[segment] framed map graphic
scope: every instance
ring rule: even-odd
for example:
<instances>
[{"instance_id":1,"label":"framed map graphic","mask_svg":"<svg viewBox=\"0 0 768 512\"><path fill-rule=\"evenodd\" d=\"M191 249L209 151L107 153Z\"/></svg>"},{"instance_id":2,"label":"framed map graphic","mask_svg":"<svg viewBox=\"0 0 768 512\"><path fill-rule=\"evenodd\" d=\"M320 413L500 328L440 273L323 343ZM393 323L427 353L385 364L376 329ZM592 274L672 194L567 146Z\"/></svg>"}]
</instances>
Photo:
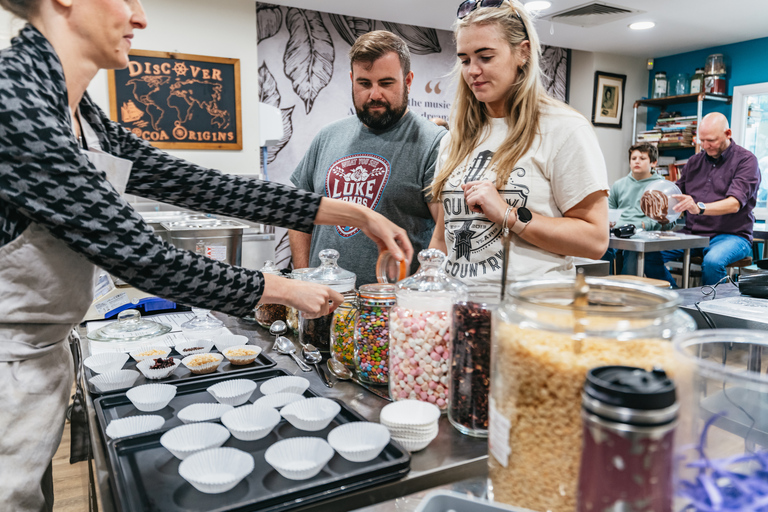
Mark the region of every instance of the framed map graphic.
<instances>
[{"instance_id":1,"label":"framed map graphic","mask_svg":"<svg viewBox=\"0 0 768 512\"><path fill-rule=\"evenodd\" d=\"M129 55L129 65L126 69L109 71L110 114L112 119L158 148L167 149L203 149L242 150L242 132L239 59L234 59L140 50L132 50Z\"/></svg>"}]
</instances>

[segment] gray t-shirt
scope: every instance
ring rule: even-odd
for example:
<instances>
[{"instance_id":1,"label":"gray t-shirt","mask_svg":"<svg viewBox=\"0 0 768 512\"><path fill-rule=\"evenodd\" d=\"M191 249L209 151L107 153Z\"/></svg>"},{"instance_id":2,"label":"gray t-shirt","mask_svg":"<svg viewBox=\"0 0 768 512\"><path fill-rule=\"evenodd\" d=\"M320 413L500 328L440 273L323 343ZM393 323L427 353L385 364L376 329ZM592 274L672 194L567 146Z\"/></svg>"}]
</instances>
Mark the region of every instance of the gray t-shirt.
<instances>
[{"instance_id":1,"label":"gray t-shirt","mask_svg":"<svg viewBox=\"0 0 768 512\"><path fill-rule=\"evenodd\" d=\"M382 132L373 131L362 124L357 117L350 117L333 123L321 130L290 178L297 188L313 191L324 196L362 204L376 211L406 230L416 253L428 247L435 225L428 207L428 195L425 190L432 182L440 141L448 131L409 111L394 126ZM375 269L378 252L376 244L357 229L344 226L315 226L312 237L309 265L313 267L320 265L318 254L322 249L335 249L340 253L339 266L357 274L357 286L376 282ZM419 265L415 256L411 268L412 273Z\"/></svg>"}]
</instances>

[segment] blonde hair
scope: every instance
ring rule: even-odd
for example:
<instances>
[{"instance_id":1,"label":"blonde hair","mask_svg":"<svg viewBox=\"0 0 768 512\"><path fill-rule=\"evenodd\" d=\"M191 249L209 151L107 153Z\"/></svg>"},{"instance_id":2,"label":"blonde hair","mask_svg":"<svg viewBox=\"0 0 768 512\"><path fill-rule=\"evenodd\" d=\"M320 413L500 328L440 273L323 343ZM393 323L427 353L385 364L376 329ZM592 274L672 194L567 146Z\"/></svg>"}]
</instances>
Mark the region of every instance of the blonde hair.
<instances>
[{"instance_id":1,"label":"blonde hair","mask_svg":"<svg viewBox=\"0 0 768 512\"><path fill-rule=\"evenodd\" d=\"M459 31L473 25L495 25L499 27L503 39L508 42L513 52L519 51L521 43L527 39L530 43L530 52L518 72L516 83L512 84L506 103L507 136L494 155L491 164L495 164L500 171L497 175L496 185L499 189L509 177L517 162L532 145L537 132L542 105L565 105L547 95L542 82L540 64L541 48L539 40L528 13L517 0L508 0L499 7L477 8L464 18L457 20L454 26L454 40L458 38ZM434 179L430 190L433 201L439 201L442 190L452 171L464 162L480 143L486 127L490 124L489 115L483 103L478 101L462 76L461 63L458 61L453 73L458 84L450 115L451 125L447 159Z\"/></svg>"}]
</instances>

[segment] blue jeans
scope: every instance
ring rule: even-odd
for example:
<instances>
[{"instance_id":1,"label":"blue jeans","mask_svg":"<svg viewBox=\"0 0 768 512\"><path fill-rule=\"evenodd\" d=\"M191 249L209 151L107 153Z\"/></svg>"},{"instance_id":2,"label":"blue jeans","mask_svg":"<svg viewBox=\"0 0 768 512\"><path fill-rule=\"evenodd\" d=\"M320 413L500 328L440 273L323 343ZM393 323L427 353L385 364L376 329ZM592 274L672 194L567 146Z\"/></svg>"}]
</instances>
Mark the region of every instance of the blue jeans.
<instances>
[{"instance_id":1,"label":"blue jeans","mask_svg":"<svg viewBox=\"0 0 768 512\"><path fill-rule=\"evenodd\" d=\"M702 271L702 285L714 285L727 275L725 267L729 264L751 255L752 251L752 246L750 242L737 235L722 234L711 238L709 246L705 248L691 249L691 256L703 256ZM673 288L677 287L676 282L664 264L669 261L681 259L684 253L683 249L651 253L647 253L645 259L645 275L650 278L661 279L669 281Z\"/></svg>"},{"instance_id":2,"label":"blue jeans","mask_svg":"<svg viewBox=\"0 0 768 512\"><path fill-rule=\"evenodd\" d=\"M633 251L620 250L609 248L605 254L601 258L600 260L612 262L618 258L622 266L618 270L619 274L626 275L637 275L637 253ZM611 264L609 274L613 274L613 267Z\"/></svg>"}]
</instances>

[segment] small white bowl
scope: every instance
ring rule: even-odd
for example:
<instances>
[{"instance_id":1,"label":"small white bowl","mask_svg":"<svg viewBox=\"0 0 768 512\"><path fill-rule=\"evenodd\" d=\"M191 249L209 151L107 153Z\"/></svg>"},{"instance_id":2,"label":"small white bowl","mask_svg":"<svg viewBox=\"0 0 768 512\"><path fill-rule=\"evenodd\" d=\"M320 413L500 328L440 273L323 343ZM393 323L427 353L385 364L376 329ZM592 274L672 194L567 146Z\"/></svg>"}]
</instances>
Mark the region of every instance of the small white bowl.
<instances>
[{"instance_id":1,"label":"small white bowl","mask_svg":"<svg viewBox=\"0 0 768 512\"><path fill-rule=\"evenodd\" d=\"M324 439L313 437L297 437L283 440L274 444L267 449L264 455L266 462L287 479L294 480L304 480L316 476L334 455L334 450Z\"/></svg>"},{"instance_id":2,"label":"small white bowl","mask_svg":"<svg viewBox=\"0 0 768 512\"><path fill-rule=\"evenodd\" d=\"M254 345L234 345L236 346L229 347L223 350L223 354L229 361L232 365L246 365L254 362L262 351L262 348ZM246 355L231 355L238 350L244 350L253 353Z\"/></svg>"},{"instance_id":3,"label":"small white bowl","mask_svg":"<svg viewBox=\"0 0 768 512\"><path fill-rule=\"evenodd\" d=\"M164 417L157 415L140 415L114 420L108 424L105 432L108 436L113 439L150 432L161 428L165 422Z\"/></svg>"},{"instance_id":4,"label":"small white bowl","mask_svg":"<svg viewBox=\"0 0 768 512\"><path fill-rule=\"evenodd\" d=\"M146 345L133 350L129 354L137 363L147 359L166 358L171 351L171 348L166 346L146 346ZM159 352L152 355L150 352Z\"/></svg>"},{"instance_id":5,"label":"small white bowl","mask_svg":"<svg viewBox=\"0 0 768 512\"><path fill-rule=\"evenodd\" d=\"M234 406L242 405L248 401L250 397L256 389L257 385L254 381L246 379L234 379L221 382L207 388L207 390L219 403Z\"/></svg>"},{"instance_id":6,"label":"small white bowl","mask_svg":"<svg viewBox=\"0 0 768 512\"><path fill-rule=\"evenodd\" d=\"M83 361L83 364L93 372L97 374L105 373L111 371L116 371L122 369L125 362L129 359L129 355L124 353L115 352L113 353L103 353L90 356Z\"/></svg>"},{"instance_id":7,"label":"small white bowl","mask_svg":"<svg viewBox=\"0 0 768 512\"><path fill-rule=\"evenodd\" d=\"M165 408L176 395L177 389L175 385L153 383L139 386L129 389L126 395L137 410L144 412L153 412Z\"/></svg>"},{"instance_id":8,"label":"small white bowl","mask_svg":"<svg viewBox=\"0 0 768 512\"><path fill-rule=\"evenodd\" d=\"M143 360L136 365L136 367L144 376L146 378L150 380L158 380L166 378L173 374L180 364L181 360L177 358L172 358L174 363L173 366L160 369L152 369L151 366L155 365L156 359L154 358L149 358Z\"/></svg>"},{"instance_id":9,"label":"small white bowl","mask_svg":"<svg viewBox=\"0 0 768 512\"><path fill-rule=\"evenodd\" d=\"M201 339L193 339L177 343L174 347L175 351L180 354L182 358L187 356L210 352L213 346L213 341L210 339L199 338ZM197 350L190 350L195 349Z\"/></svg>"},{"instance_id":10,"label":"small white bowl","mask_svg":"<svg viewBox=\"0 0 768 512\"><path fill-rule=\"evenodd\" d=\"M178 412L177 416L183 423L188 424L197 422L216 421L225 413L233 409L233 406L224 404L214 403L200 403L189 405Z\"/></svg>"},{"instance_id":11,"label":"small white bowl","mask_svg":"<svg viewBox=\"0 0 768 512\"><path fill-rule=\"evenodd\" d=\"M203 354L198 354L185 357L181 362L194 374L207 374L215 372L217 370L223 359L223 355L216 353L205 353ZM198 365L193 365L190 363L203 356L212 356L216 361Z\"/></svg>"},{"instance_id":12,"label":"small white bowl","mask_svg":"<svg viewBox=\"0 0 768 512\"><path fill-rule=\"evenodd\" d=\"M307 431L317 431L326 428L340 411L342 407L336 402L327 398L315 397L291 403L282 408L281 415L293 425L296 429Z\"/></svg>"},{"instance_id":13,"label":"small white bowl","mask_svg":"<svg viewBox=\"0 0 768 512\"><path fill-rule=\"evenodd\" d=\"M100 374L90 379L90 382L95 386L98 391L102 393L131 387L139 376L140 372L133 370L118 370Z\"/></svg>"},{"instance_id":14,"label":"small white bowl","mask_svg":"<svg viewBox=\"0 0 768 512\"><path fill-rule=\"evenodd\" d=\"M258 406L271 407L269 408L279 409L291 403L304 400L306 398L302 395L293 393L274 393L276 394L266 395L256 400L253 405Z\"/></svg>"},{"instance_id":15,"label":"small white bowl","mask_svg":"<svg viewBox=\"0 0 768 512\"><path fill-rule=\"evenodd\" d=\"M260 439L269 434L272 430L281 420L281 416L277 410L270 407L265 407L253 405L247 405L227 412L221 417L221 421L227 428L235 438L244 441L251 441Z\"/></svg>"},{"instance_id":16,"label":"small white bowl","mask_svg":"<svg viewBox=\"0 0 768 512\"><path fill-rule=\"evenodd\" d=\"M439 408L435 405L430 403L417 400L402 400L387 405L381 409L380 416L380 422L386 426L401 427L401 426L412 427L428 427L439 420L441 412Z\"/></svg>"},{"instance_id":17,"label":"small white bowl","mask_svg":"<svg viewBox=\"0 0 768 512\"><path fill-rule=\"evenodd\" d=\"M390 438L390 433L385 426L377 423L367 422L351 422L335 428L329 433L327 439L332 448L344 458L352 462L365 462L375 459L389 442Z\"/></svg>"},{"instance_id":18,"label":"small white bowl","mask_svg":"<svg viewBox=\"0 0 768 512\"><path fill-rule=\"evenodd\" d=\"M254 470L255 463L252 455L234 448L225 447L206 450L194 454L179 464L179 475L199 491L208 494L216 494L225 492L232 489Z\"/></svg>"},{"instance_id":19,"label":"small white bowl","mask_svg":"<svg viewBox=\"0 0 768 512\"><path fill-rule=\"evenodd\" d=\"M161 436L160 441L161 445L169 451L176 457L182 460L197 452L212 448L217 448L221 446L229 439L230 435L229 431L223 426L213 423L203 422L179 426L172 429Z\"/></svg>"},{"instance_id":20,"label":"small white bowl","mask_svg":"<svg viewBox=\"0 0 768 512\"><path fill-rule=\"evenodd\" d=\"M279 377L275 377L264 382L261 386L261 390L262 394L267 395L278 393L292 393L301 395L308 389L310 384L308 379L297 376L281 376Z\"/></svg>"},{"instance_id":21,"label":"small white bowl","mask_svg":"<svg viewBox=\"0 0 768 512\"><path fill-rule=\"evenodd\" d=\"M223 353L225 349L236 346L241 345L248 345L248 337L243 335L218 335L213 338L215 346L218 351Z\"/></svg>"},{"instance_id":22,"label":"small white bowl","mask_svg":"<svg viewBox=\"0 0 768 512\"><path fill-rule=\"evenodd\" d=\"M392 435L392 440L397 442L410 452L416 452L421 450L427 447L432 441L436 437L436 433L435 436L427 439L416 440L405 438L399 438Z\"/></svg>"}]
</instances>

